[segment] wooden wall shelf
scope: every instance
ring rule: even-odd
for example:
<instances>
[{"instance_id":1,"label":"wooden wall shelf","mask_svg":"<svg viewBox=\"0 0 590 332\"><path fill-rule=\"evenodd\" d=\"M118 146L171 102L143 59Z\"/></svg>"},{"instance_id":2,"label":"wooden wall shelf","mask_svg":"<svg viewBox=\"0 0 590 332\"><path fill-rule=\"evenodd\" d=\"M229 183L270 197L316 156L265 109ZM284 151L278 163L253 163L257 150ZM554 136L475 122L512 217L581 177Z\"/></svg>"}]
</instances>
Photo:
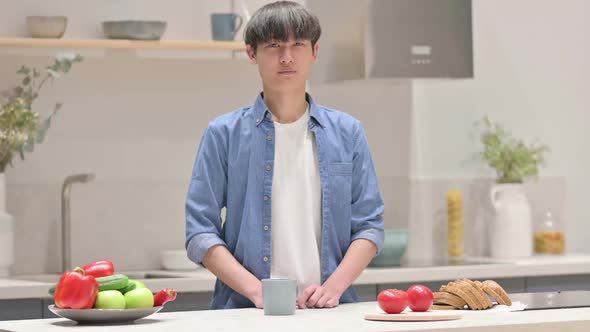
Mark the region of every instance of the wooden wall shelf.
<instances>
[{"instance_id":1,"label":"wooden wall shelf","mask_svg":"<svg viewBox=\"0 0 590 332\"><path fill-rule=\"evenodd\" d=\"M245 50L245 45L243 41L208 41L186 40L171 40L149 41L106 39L52 39L30 38L0 38L0 48L54 48L77 49L103 49L150 50L192 50L215 51L241 51Z\"/></svg>"}]
</instances>

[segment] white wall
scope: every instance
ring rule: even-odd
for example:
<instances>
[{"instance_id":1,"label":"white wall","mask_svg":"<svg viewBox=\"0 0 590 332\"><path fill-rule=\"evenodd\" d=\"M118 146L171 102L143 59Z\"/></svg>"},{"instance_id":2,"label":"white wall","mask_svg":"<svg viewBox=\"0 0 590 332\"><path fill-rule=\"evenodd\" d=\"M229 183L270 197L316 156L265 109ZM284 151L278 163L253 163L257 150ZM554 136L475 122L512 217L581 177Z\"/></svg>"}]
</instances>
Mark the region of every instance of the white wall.
<instances>
[{"instance_id":1,"label":"white wall","mask_svg":"<svg viewBox=\"0 0 590 332\"><path fill-rule=\"evenodd\" d=\"M473 0L473 19L475 78L466 80L415 80L413 86L413 100L415 120L415 145L416 161L414 177L424 179L477 177L493 175L470 158L479 150L475 136L471 137L474 123L485 115L505 125L517 136L529 139L537 138L551 147L546 167L540 171L543 177L565 177L567 183L565 215L567 226L567 245L570 252L590 252L590 248L584 238L590 231L590 214L586 200L590 178L587 171L590 166L588 123L590 104L590 67L587 62L590 57L590 2L583 0L551 1L528 0L520 1L499 0L493 1ZM564 197L554 197L560 201Z\"/></svg>"}]
</instances>

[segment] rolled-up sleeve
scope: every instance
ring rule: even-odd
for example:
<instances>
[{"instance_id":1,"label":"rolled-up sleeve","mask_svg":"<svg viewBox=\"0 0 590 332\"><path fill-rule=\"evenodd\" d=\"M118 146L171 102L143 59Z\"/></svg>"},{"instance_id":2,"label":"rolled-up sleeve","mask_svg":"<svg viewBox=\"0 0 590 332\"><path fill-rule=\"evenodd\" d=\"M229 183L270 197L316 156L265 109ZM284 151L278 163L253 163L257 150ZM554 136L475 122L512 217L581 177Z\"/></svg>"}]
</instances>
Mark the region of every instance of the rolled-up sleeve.
<instances>
[{"instance_id":1,"label":"rolled-up sleeve","mask_svg":"<svg viewBox=\"0 0 590 332\"><path fill-rule=\"evenodd\" d=\"M185 211L186 215L186 240L185 245L188 257L195 263L200 264L209 249L216 245L226 245L222 237L222 226L221 209L226 205L227 175L227 149L224 141L215 128L209 125L202 136L194 165L186 199Z\"/></svg>"},{"instance_id":2,"label":"rolled-up sleeve","mask_svg":"<svg viewBox=\"0 0 590 332\"><path fill-rule=\"evenodd\" d=\"M364 239L372 241L377 246L377 254L381 251L384 238L383 220L384 204L379 189L378 180L363 127L359 122L354 141L352 192L352 241L359 239Z\"/></svg>"}]
</instances>

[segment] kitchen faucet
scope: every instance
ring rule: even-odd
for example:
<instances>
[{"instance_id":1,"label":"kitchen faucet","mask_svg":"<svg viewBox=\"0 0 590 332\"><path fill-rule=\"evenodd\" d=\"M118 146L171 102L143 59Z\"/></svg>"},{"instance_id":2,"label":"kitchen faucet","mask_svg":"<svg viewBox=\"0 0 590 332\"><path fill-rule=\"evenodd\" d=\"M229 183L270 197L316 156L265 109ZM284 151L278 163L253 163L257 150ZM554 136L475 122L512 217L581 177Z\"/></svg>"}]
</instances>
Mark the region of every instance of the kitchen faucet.
<instances>
[{"instance_id":1,"label":"kitchen faucet","mask_svg":"<svg viewBox=\"0 0 590 332\"><path fill-rule=\"evenodd\" d=\"M94 180L94 174L77 174L66 177L62 185L61 208L62 223L61 227L62 235L62 263L61 270L64 272L71 269L71 230L70 213L71 215L70 206L70 188L73 183L85 183Z\"/></svg>"}]
</instances>

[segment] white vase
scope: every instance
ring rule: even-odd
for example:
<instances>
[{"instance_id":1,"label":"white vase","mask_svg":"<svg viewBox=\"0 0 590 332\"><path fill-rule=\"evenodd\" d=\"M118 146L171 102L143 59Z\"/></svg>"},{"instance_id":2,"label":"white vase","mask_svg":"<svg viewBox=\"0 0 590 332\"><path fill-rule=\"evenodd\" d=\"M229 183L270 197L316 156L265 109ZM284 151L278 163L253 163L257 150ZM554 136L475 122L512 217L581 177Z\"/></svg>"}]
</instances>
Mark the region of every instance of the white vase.
<instances>
[{"instance_id":1,"label":"white vase","mask_svg":"<svg viewBox=\"0 0 590 332\"><path fill-rule=\"evenodd\" d=\"M10 276L11 272L11 268L14 262L14 218L6 212L6 178L5 173L0 173L0 278Z\"/></svg>"},{"instance_id":2,"label":"white vase","mask_svg":"<svg viewBox=\"0 0 590 332\"><path fill-rule=\"evenodd\" d=\"M493 258L504 259L527 257L531 256L533 252L533 242L531 208L529 202L524 191L524 186L520 184L500 184L492 187L490 193L492 204L494 211L494 215L490 230L490 253Z\"/></svg>"}]
</instances>

